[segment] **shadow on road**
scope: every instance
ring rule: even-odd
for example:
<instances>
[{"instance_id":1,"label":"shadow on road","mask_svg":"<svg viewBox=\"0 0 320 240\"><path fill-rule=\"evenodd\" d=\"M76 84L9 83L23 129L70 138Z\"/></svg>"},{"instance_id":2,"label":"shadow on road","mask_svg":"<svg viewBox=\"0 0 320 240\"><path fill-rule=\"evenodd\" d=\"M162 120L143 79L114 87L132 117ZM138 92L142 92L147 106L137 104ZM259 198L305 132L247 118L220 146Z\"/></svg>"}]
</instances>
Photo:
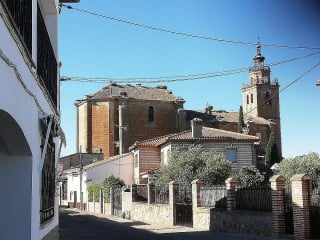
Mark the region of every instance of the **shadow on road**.
<instances>
[{"instance_id":1,"label":"shadow on road","mask_svg":"<svg viewBox=\"0 0 320 240\"><path fill-rule=\"evenodd\" d=\"M137 221L133 221L102 215L90 215L85 212L74 211L69 209L62 209L60 212L60 240L104 240L108 239L113 240L193 240L197 239L206 240L234 240L232 239L247 240L259 239L266 240L271 240L272 238L257 236L253 236L238 234L232 234L217 232L200 231L190 228L175 226L170 226L152 225Z\"/></svg>"}]
</instances>

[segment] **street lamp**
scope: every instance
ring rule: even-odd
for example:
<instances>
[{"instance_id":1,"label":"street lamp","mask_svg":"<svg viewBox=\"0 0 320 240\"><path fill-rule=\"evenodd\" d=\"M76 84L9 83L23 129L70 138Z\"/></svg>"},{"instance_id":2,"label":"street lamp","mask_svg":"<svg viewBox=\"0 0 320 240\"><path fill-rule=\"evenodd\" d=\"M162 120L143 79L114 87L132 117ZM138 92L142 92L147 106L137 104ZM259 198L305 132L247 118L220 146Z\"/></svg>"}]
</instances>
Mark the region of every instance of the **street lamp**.
<instances>
[{"instance_id":1,"label":"street lamp","mask_svg":"<svg viewBox=\"0 0 320 240\"><path fill-rule=\"evenodd\" d=\"M316 83L317 86L320 86L320 79L318 79Z\"/></svg>"}]
</instances>

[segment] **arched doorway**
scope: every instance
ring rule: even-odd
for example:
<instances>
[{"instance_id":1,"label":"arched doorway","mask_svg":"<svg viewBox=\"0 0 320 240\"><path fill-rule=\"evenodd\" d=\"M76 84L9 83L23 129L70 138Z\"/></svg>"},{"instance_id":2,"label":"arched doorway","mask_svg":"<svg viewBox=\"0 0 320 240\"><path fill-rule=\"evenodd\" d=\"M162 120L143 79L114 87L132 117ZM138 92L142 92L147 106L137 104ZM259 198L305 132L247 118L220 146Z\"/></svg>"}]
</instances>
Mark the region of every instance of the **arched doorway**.
<instances>
[{"instance_id":1,"label":"arched doorway","mask_svg":"<svg viewBox=\"0 0 320 240\"><path fill-rule=\"evenodd\" d=\"M0 220L0 233L1 239L10 239L14 240L31 238L31 210L32 188L32 158L30 149L22 130L14 119L6 112L0 109L0 188L1 192L0 197L0 211L1 215Z\"/></svg>"}]
</instances>

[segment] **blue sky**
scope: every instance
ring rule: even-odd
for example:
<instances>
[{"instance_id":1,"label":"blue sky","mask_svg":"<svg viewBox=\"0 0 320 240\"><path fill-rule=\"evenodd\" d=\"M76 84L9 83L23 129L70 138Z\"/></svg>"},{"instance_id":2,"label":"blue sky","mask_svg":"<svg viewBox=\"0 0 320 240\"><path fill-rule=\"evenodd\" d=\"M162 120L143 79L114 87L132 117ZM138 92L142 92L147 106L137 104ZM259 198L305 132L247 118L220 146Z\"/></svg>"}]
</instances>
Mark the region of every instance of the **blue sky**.
<instances>
[{"instance_id":1,"label":"blue sky","mask_svg":"<svg viewBox=\"0 0 320 240\"><path fill-rule=\"evenodd\" d=\"M256 51L254 45L239 44L192 38L152 30L118 22L70 9L63 8L60 14L60 59L62 63L61 76L120 78L143 77L149 78L154 77L196 74L229 70L253 66L252 58ZM314 47L319 49L303 49L262 46L262 53L266 58L265 63L270 64L280 61L320 51L320 2L313 0L263 0L259 1L247 0L236 1L226 0L163 0L159 1L135 0L81 0L79 4L72 4L73 7L141 24L169 30L220 39L256 43L258 35L262 44ZM320 153L320 88L315 85L320 76L320 67L318 67L280 93L280 102L283 157L291 157L308 153L312 151ZM241 89L243 83L248 83L248 72L237 74L213 78L166 83L149 84L149 86L164 84L177 96L182 96L186 100L185 109L203 110L208 102L215 108L230 111L237 111L242 102ZM74 153L76 148L76 110L74 104L75 100L84 98L86 94L94 93L107 83L90 83L66 81L61 83L61 116L62 124L67 140L67 147L62 149L62 155ZM280 85L280 90L295 80L313 66L320 62L320 54L299 60L271 67L272 78L278 77Z\"/></svg>"}]
</instances>

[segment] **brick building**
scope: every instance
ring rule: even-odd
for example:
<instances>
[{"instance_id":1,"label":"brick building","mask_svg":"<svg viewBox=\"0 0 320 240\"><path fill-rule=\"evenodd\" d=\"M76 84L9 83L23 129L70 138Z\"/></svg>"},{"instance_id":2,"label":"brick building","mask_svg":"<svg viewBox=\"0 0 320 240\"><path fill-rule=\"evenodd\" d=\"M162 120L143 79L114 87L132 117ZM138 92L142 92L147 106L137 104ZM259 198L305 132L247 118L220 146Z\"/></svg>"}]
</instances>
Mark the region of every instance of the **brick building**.
<instances>
[{"instance_id":1,"label":"brick building","mask_svg":"<svg viewBox=\"0 0 320 240\"><path fill-rule=\"evenodd\" d=\"M191 129L190 121L195 118L202 118L203 126L237 132L237 128L239 113L222 110L215 110L208 104L203 112L183 109L184 99L173 95L165 86L152 87L125 85L112 83L96 93L76 102L77 112L77 147L81 145L85 152L103 152L105 158L127 152L130 145L143 140ZM259 137L260 145L256 147L257 162L266 164L264 158L265 150L270 134L274 133L276 143L280 156L282 155L280 118L279 85L276 79L271 81L270 67L264 64L265 57L261 53L261 45L257 43L256 52L253 58L254 66L249 69L249 83L242 86L242 102L244 119L246 126L243 133Z\"/></svg>"},{"instance_id":2,"label":"brick building","mask_svg":"<svg viewBox=\"0 0 320 240\"><path fill-rule=\"evenodd\" d=\"M184 99L174 96L170 90L165 86L151 87L147 87L139 85L134 86L129 84L121 85L115 83L111 83L92 95L87 95L86 99L80 100L75 103L77 110L77 147L81 145L83 150L88 153L97 152L103 152L106 158L127 152L130 145L134 144L134 142L171 133L179 132L185 129L185 113L183 110Z\"/></svg>"},{"instance_id":3,"label":"brick building","mask_svg":"<svg viewBox=\"0 0 320 240\"><path fill-rule=\"evenodd\" d=\"M273 131L279 155L282 156L281 137L280 112L279 91L278 79L270 80L270 67L264 64L265 57L261 53L261 45L257 44L256 49L256 53L253 58L254 62L254 66L249 69L249 84L244 84L241 90L242 92L242 101L244 121L246 125L245 130L247 134L259 137L260 139L260 145L256 148L258 162L264 163L265 148L268 142L269 136ZM188 122L194 118L202 118L204 126L237 132L239 113L237 112L228 112L224 110L214 110L213 106L207 105L203 112L190 110L186 110L186 120ZM190 129L190 125L186 125L187 129Z\"/></svg>"}]
</instances>

